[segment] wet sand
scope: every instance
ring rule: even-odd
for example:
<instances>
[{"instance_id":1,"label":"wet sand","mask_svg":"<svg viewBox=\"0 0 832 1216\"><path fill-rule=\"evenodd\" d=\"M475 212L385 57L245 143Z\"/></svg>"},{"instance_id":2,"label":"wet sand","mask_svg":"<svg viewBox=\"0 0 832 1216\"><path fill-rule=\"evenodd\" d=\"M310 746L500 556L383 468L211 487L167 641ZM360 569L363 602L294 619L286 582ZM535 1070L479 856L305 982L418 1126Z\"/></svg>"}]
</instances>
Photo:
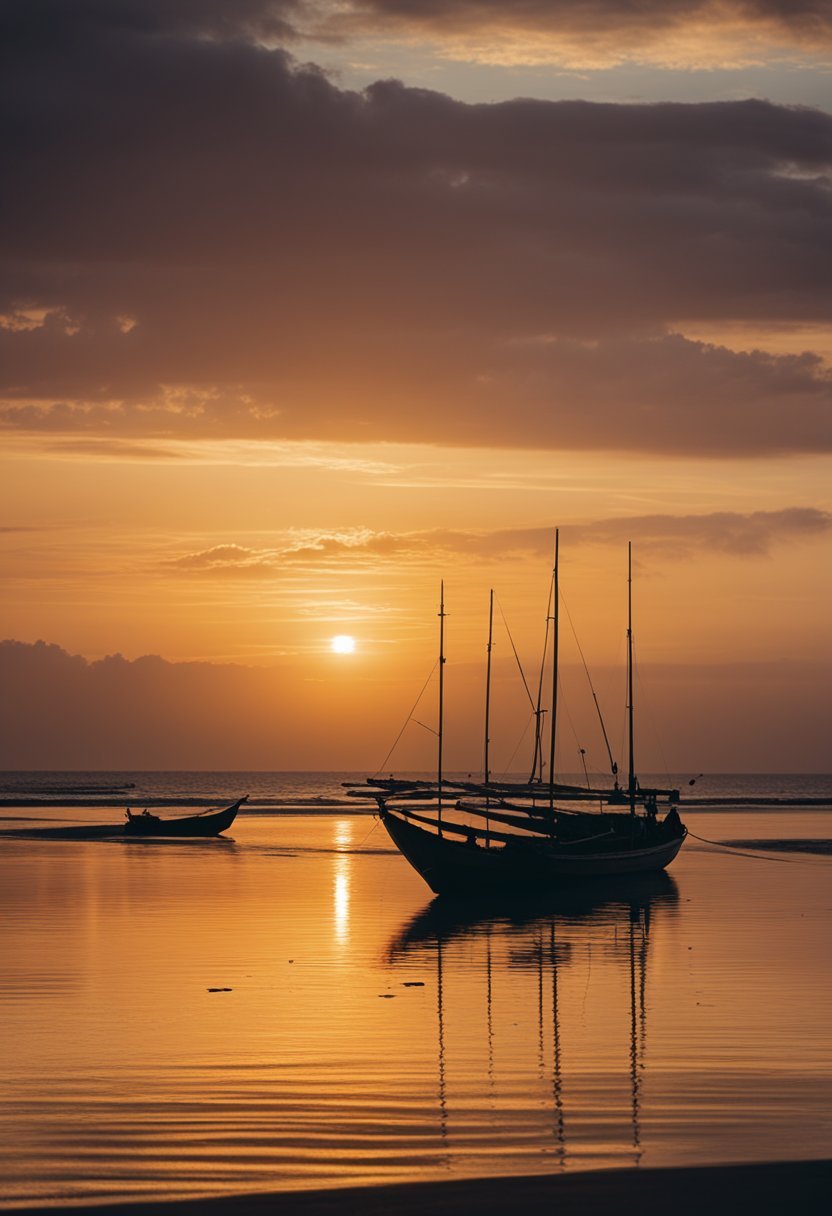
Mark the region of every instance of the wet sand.
<instances>
[{"instance_id":1,"label":"wet sand","mask_svg":"<svg viewBox=\"0 0 832 1216\"><path fill-rule=\"evenodd\" d=\"M747 1211L759 1216L798 1212L803 1216L828 1212L832 1179L832 1161L642 1170L614 1170L555 1177L550 1175L401 1184L306 1192L251 1194L172 1202L166 1201L72 1206L74 1216L263 1216L341 1216L358 1211L364 1216L419 1216L428 1211L434 1216L501 1216L513 1206L528 1216L627 1216L630 1212L645 1216L698 1216L705 1211L711 1216ZM7 1209L28 1216L54 1216L55 1206Z\"/></svg>"}]
</instances>

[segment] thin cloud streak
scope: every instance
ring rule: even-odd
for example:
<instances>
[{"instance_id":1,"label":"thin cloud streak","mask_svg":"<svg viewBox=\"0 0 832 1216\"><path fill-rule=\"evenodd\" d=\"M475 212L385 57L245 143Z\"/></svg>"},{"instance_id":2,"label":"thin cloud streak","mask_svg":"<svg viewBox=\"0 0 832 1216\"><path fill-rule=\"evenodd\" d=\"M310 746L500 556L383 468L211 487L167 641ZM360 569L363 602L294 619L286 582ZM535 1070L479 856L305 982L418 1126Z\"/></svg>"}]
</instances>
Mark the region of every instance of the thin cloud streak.
<instances>
[{"instance_id":1,"label":"thin cloud streak","mask_svg":"<svg viewBox=\"0 0 832 1216\"><path fill-rule=\"evenodd\" d=\"M166 568L186 573L225 578L278 578L291 566L306 565L319 569L332 565L372 565L394 558L432 564L452 557L475 561L543 557L551 554L553 527L478 532L438 529L422 532L374 532L368 529L347 533L324 533L279 547L261 549L226 543L166 561ZM582 525L567 525L560 530L565 543L574 548L599 545L615 547L632 538L642 552L680 560L705 552L742 557L766 557L777 544L812 540L832 535L832 513L815 508L796 508L748 513L718 512L702 515L649 515L600 520Z\"/></svg>"},{"instance_id":2,"label":"thin cloud streak","mask_svg":"<svg viewBox=\"0 0 832 1216\"><path fill-rule=\"evenodd\" d=\"M375 457L367 456L365 448L307 442L273 442L266 440L199 440L149 439L143 442L95 435L80 437L62 432L56 435L35 431L10 429L6 432L7 450L39 457L64 458L71 461L92 459L107 462L150 463L180 463L184 465L306 470L353 474L369 477L388 478L400 475L403 465L386 457L383 450Z\"/></svg>"},{"instance_id":3,"label":"thin cloud streak","mask_svg":"<svg viewBox=\"0 0 832 1216\"><path fill-rule=\"evenodd\" d=\"M572 69L604 69L628 62L670 68L700 68L731 67L796 57L823 63L832 60L832 14L823 0L641 0L638 4L623 4L618 0L522 0L507 4L502 0L346 0L328 20L325 15L319 29L348 39L360 36L432 42L441 56L493 64L553 64Z\"/></svg>"}]
</instances>

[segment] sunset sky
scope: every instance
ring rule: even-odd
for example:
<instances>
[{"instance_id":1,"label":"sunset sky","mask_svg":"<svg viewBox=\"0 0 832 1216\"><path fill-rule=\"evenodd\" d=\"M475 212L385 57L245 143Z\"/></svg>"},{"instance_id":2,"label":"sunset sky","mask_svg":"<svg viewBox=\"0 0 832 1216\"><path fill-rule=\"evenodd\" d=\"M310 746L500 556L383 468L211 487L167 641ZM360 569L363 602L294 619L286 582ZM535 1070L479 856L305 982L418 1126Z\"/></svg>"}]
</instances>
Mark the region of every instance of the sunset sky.
<instances>
[{"instance_id":1,"label":"sunset sky","mask_svg":"<svg viewBox=\"0 0 832 1216\"><path fill-rule=\"evenodd\" d=\"M558 769L605 765L578 645L586 658L618 748L623 720L627 540L633 540L641 766L652 771L830 771L832 670L832 7L822 0L183 0L0 0L2 127L0 330L2 768L377 768L434 667L440 578L447 598L448 764L471 771L482 764L482 701L489 587L497 594L495 768L525 768L529 709L502 618L536 683L556 525L560 528L564 711ZM412 725L386 768L430 767L436 740ZM436 724L431 684L415 717ZM354 637L354 653L333 653L334 635Z\"/></svg>"}]
</instances>

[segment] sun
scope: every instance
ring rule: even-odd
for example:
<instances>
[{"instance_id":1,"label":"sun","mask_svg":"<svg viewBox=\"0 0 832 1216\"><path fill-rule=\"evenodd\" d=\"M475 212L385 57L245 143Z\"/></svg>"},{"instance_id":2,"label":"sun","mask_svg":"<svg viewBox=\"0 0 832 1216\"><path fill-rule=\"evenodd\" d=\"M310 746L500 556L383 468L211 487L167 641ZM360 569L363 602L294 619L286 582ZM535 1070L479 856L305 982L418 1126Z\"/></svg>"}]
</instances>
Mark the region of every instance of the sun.
<instances>
[{"instance_id":1,"label":"sun","mask_svg":"<svg viewBox=\"0 0 832 1216\"><path fill-rule=\"evenodd\" d=\"M332 652L339 654L350 654L354 653L356 646L355 638L349 635L339 635L332 638L330 644Z\"/></svg>"}]
</instances>

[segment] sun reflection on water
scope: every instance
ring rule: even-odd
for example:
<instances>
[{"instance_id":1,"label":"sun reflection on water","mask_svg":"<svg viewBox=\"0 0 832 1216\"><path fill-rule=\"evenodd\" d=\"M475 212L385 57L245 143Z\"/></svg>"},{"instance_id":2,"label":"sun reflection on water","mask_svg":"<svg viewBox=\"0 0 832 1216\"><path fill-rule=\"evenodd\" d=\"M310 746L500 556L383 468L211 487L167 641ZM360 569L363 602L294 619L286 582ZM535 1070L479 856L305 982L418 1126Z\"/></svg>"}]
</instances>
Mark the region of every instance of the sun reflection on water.
<instances>
[{"instance_id":1,"label":"sun reflection on water","mask_svg":"<svg viewBox=\"0 0 832 1216\"><path fill-rule=\"evenodd\" d=\"M353 835L353 824L350 819L336 820L334 827L334 841L337 852L334 869L333 908L334 936L338 945L345 945L349 937L350 896L351 876L351 856L350 851Z\"/></svg>"}]
</instances>

